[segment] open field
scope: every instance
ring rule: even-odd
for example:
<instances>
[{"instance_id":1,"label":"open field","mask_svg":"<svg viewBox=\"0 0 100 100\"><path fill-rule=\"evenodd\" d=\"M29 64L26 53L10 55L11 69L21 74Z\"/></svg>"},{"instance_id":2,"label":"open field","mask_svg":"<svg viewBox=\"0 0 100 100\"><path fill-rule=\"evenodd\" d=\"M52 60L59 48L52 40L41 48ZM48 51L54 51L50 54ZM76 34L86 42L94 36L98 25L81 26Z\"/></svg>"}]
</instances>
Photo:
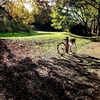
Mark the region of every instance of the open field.
<instances>
[{"instance_id":1,"label":"open field","mask_svg":"<svg viewBox=\"0 0 100 100\"><path fill-rule=\"evenodd\" d=\"M41 49L41 47L42 46L38 45L36 45L37 48L42 50L42 49L45 50L43 49L47 50L52 49L54 52L56 49L57 44L64 41L63 39L64 39L68 36L70 38L76 38L77 40L77 46L79 50L83 45L84 45L91 42L91 40L87 38L84 38L84 37L71 34L68 32L45 32L37 31L39 32L27 33L4 33L0 34L0 38L3 39L8 39L15 40L26 41L27 44L28 41L32 41L34 43L36 42L38 44L39 44L39 43L43 45Z\"/></svg>"}]
</instances>

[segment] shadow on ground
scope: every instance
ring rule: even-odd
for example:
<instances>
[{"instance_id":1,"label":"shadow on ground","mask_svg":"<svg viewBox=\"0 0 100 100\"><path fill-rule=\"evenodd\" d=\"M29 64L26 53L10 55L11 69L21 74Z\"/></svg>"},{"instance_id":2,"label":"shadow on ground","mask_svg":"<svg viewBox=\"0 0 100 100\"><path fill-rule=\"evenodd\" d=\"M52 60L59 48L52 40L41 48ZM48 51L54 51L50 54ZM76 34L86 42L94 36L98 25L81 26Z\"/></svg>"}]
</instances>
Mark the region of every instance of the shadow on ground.
<instances>
[{"instance_id":1,"label":"shadow on ground","mask_svg":"<svg viewBox=\"0 0 100 100\"><path fill-rule=\"evenodd\" d=\"M79 39L77 38L81 39L85 39L89 40L93 42L100 42L100 36L95 35L83 36L81 38L81 34L80 36L72 34L65 33L64 35L68 36L66 35L68 35L74 38L75 38Z\"/></svg>"},{"instance_id":2,"label":"shadow on ground","mask_svg":"<svg viewBox=\"0 0 100 100\"><path fill-rule=\"evenodd\" d=\"M62 58L53 57L48 60L42 59L38 60L37 63L34 63L30 57L26 57L20 60L17 60L13 58L17 55L15 55L11 53L10 49L6 46L4 41L0 41L0 67L0 100L47 100L100 100L100 78L97 76L96 71L100 69L100 59L85 55L71 55L70 57L66 56ZM8 60L8 62L4 62L6 58ZM8 64L11 63L13 64Z\"/></svg>"}]
</instances>

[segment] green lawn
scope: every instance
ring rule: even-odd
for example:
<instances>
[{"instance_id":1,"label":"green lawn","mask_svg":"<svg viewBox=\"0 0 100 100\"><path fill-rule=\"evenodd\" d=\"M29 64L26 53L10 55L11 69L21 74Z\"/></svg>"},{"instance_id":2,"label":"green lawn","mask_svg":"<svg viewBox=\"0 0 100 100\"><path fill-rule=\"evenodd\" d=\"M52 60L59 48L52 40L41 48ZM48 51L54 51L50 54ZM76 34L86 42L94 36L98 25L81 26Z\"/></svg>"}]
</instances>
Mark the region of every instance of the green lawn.
<instances>
[{"instance_id":1,"label":"green lawn","mask_svg":"<svg viewBox=\"0 0 100 100\"><path fill-rule=\"evenodd\" d=\"M0 38L3 39L10 39L14 40L12 39L17 40L15 39L20 40L28 42L27 41L37 42L41 44L44 44L43 47L40 47L40 45L37 45L36 48L40 49L42 51L47 51L48 49L55 50L58 43L62 42L63 41L65 40L62 40L68 36L70 38L76 38L77 42L77 45L78 49L79 49L86 44L91 42L91 40L83 37L81 36L74 35L68 32L45 32L39 31L37 32L30 32L32 33L28 32L13 33L0 33Z\"/></svg>"}]
</instances>

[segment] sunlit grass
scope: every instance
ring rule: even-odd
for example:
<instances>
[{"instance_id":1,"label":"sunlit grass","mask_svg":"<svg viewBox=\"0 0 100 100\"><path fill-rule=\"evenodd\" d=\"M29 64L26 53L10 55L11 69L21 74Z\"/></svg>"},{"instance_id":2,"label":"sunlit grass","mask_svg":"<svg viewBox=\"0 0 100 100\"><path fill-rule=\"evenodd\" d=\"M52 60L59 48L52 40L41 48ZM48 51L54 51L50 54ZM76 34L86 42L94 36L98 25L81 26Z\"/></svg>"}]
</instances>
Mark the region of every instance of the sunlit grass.
<instances>
[{"instance_id":1,"label":"sunlit grass","mask_svg":"<svg viewBox=\"0 0 100 100\"><path fill-rule=\"evenodd\" d=\"M0 33L0 38L3 37L27 37L34 36L43 35L41 36L46 35L54 35L60 33L58 34L62 34L62 32L47 32L39 31L36 31L32 32L17 32L19 33L15 32L10 32Z\"/></svg>"},{"instance_id":2,"label":"sunlit grass","mask_svg":"<svg viewBox=\"0 0 100 100\"><path fill-rule=\"evenodd\" d=\"M36 47L38 49L42 52L48 51L52 51L51 52L55 50L56 50L58 43L63 42L64 42L64 39L68 36L70 38L76 38L77 44L78 49L79 49L85 45L86 44L91 42L91 40L89 39L84 39L82 36L74 35L68 32L49 32L37 31L35 32L25 32L21 33L23 32L15 33L0 33L0 38L3 39L8 39L26 41L26 42L31 41L34 43L35 42L36 44L36 42L38 43Z\"/></svg>"}]
</instances>

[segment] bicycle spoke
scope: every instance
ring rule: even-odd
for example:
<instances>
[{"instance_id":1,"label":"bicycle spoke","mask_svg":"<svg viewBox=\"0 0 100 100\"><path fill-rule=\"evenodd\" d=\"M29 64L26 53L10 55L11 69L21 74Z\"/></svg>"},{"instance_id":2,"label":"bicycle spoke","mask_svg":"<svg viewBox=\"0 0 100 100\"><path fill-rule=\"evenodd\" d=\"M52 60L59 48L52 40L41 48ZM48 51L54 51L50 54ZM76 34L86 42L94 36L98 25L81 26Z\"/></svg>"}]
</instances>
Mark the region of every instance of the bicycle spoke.
<instances>
[{"instance_id":1,"label":"bicycle spoke","mask_svg":"<svg viewBox=\"0 0 100 100\"><path fill-rule=\"evenodd\" d=\"M70 50L74 55L76 53L77 49L76 44L74 43L70 46Z\"/></svg>"},{"instance_id":2,"label":"bicycle spoke","mask_svg":"<svg viewBox=\"0 0 100 100\"><path fill-rule=\"evenodd\" d=\"M65 44L62 42L59 44L58 43L57 49L58 53L62 56L65 54L66 50Z\"/></svg>"}]
</instances>

